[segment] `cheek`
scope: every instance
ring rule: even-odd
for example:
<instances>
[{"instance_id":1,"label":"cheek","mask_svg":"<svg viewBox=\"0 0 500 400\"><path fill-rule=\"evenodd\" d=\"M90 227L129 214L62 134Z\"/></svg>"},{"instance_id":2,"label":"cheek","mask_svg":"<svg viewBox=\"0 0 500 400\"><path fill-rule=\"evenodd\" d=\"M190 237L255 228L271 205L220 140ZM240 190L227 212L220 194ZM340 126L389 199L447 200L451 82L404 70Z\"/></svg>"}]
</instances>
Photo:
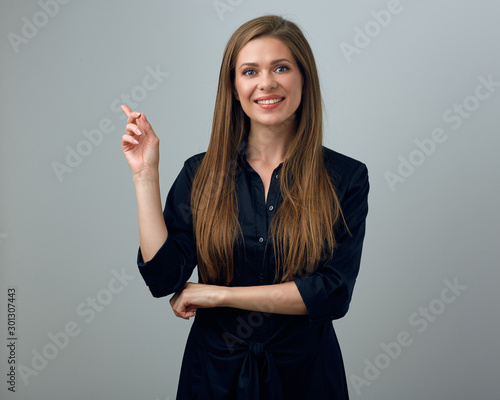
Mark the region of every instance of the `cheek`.
<instances>
[{"instance_id":1,"label":"cheek","mask_svg":"<svg viewBox=\"0 0 500 400\"><path fill-rule=\"evenodd\" d=\"M303 91L303 83L302 79L292 79L288 82L289 94L291 94L293 99L292 103L294 108L298 108L300 105L302 101Z\"/></svg>"},{"instance_id":2,"label":"cheek","mask_svg":"<svg viewBox=\"0 0 500 400\"><path fill-rule=\"evenodd\" d=\"M300 78L300 80L294 79L293 82L290 82L290 87L292 87L295 94L299 97L301 97L302 96L303 82Z\"/></svg>"},{"instance_id":3,"label":"cheek","mask_svg":"<svg viewBox=\"0 0 500 400\"><path fill-rule=\"evenodd\" d=\"M239 101L246 101L246 100L249 95L249 91L247 87L246 88L244 84L241 84L241 82L237 82L235 85L235 89L236 97Z\"/></svg>"}]
</instances>

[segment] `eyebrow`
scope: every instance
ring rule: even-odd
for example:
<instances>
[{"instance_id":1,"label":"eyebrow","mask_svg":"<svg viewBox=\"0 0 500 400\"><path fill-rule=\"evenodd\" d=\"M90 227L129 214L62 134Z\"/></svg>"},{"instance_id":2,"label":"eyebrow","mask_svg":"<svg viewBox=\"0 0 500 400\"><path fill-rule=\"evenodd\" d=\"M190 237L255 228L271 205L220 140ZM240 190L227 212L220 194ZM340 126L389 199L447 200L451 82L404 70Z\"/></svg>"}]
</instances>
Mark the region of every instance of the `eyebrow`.
<instances>
[{"instance_id":1,"label":"eyebrow","mask_svg":"<svg viewBox=\"0 0 500 400\"><path fill-rule=\"evenodd\" d=\"M274 65L283 62L287 62L291 64L292 64L291 61L285 58L280 58L282 59L278 59L271 61L271 65ZM248 62L240 65L239 68L245 67L246 66L257 67L259 66L258 63L252 62Z\"/></svg>"}]
</instances>

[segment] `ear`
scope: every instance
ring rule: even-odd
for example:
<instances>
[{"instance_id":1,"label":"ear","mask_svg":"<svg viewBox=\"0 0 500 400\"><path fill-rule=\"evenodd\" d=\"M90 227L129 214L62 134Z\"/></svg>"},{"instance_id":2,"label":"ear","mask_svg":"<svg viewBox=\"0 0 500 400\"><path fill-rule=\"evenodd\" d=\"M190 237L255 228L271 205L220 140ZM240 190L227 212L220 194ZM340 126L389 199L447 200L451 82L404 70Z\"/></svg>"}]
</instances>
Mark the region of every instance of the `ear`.
<instances>
[{"instance_id":1,"label":"ear","mask_svg":"<svg viewBox=\"0 0 500 400\"><path fill-rule=\"evenodd\" d=\"M235 90L237 89L233 89L233 94L236 100L239 101L240 101L239 95L237 91Z\"/></svg>"}]
</instances>

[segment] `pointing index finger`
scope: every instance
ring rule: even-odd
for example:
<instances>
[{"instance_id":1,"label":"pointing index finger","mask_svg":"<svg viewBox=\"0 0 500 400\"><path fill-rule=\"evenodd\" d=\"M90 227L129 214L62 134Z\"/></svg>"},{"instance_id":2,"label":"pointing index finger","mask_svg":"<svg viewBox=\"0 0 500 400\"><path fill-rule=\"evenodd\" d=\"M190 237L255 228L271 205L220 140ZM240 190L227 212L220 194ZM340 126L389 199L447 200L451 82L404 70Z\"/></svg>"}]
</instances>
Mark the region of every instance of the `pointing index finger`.
<instances>
[{"instance_id":1,"label":"pointing index finger","mask_svg":"<svg viewBox=\"0 0 500 400\"><path fill-rule=\"evenodd\" d=\"M132 111L127 105L123 104L120 106L121 108L128 118L139 118L141 115L141 113L136 112L132 112Z\"/></svg>"},{"instance_id":2,"label":"pointing index finger","mask_svg":"<svg viewBox=\"0 0 500 400\"><path fill-rule=\"evenodd\" d=\"M126 115L128 118L132 112L130 108L127 106L123 104L120 106L122 110Z\"/></svg>"}]
</instances>

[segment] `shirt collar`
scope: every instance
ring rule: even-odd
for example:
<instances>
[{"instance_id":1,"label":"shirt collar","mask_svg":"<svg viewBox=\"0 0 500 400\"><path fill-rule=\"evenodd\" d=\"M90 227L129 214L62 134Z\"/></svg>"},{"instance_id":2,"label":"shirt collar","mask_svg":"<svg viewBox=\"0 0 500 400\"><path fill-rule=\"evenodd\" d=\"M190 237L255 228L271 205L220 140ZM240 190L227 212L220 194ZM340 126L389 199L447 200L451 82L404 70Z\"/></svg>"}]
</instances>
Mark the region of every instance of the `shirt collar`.
<instances>
[{"instance_id":1,"label":"shirt collar","mask_svg":"<svg viewBox=\"0 0 500 400\"><path fill-rule=\"evenodd\" d=\"M256 172L248 162L246 156L247 151L248 147L248 134L246 134L238 147L237 151L238 153L238 160L241 166L242 165L247 171L251 171ZM283 163L283 162L279 164L279 165L275 170L274 172L277 173L281 170Z\"/></svg>"}]
</instances>

